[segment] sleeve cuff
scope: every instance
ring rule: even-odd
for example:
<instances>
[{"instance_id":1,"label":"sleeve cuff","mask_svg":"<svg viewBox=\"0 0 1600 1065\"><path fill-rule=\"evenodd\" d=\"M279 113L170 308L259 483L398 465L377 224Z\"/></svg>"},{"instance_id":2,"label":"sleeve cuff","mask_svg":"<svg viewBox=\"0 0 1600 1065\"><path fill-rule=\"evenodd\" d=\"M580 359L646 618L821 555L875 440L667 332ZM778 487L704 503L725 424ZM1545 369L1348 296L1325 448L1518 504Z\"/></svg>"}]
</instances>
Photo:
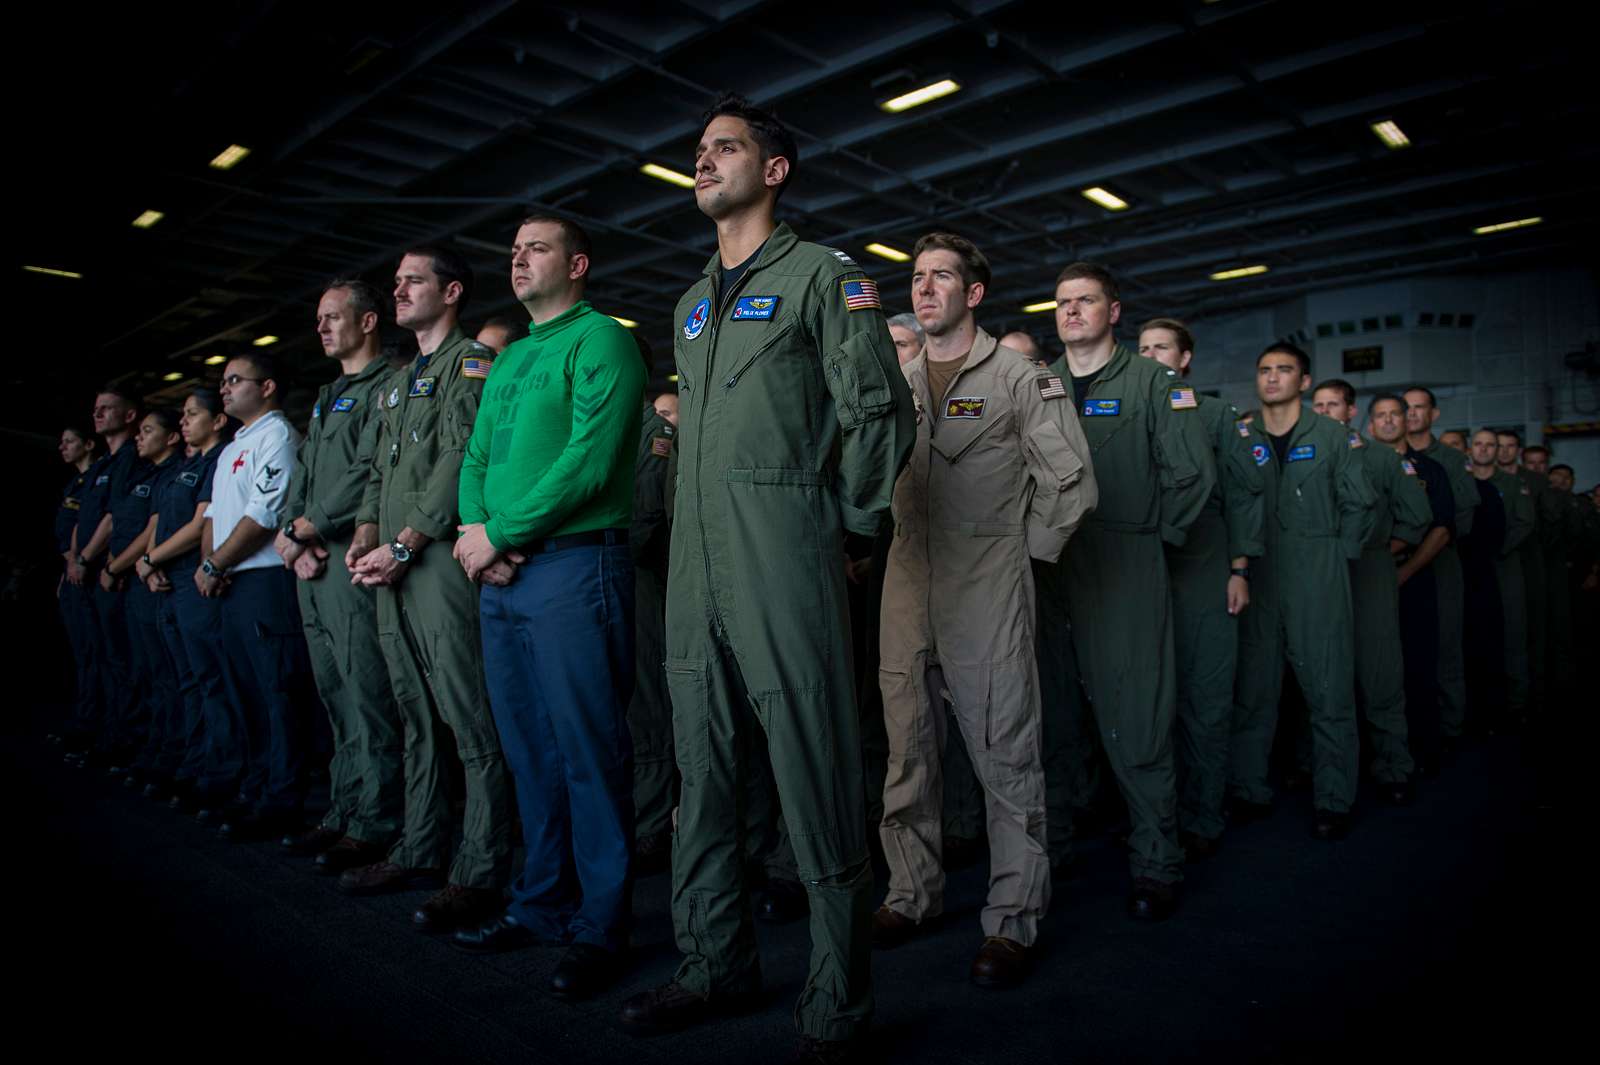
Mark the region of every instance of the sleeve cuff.
<instances>
[{"instance_id":1,"label":"sleeve cuff","mask_svg":"<svg viewBox=\"0 0 1600 1065\"><path fill-rule=\"evenodd\" d=\"M1162 541L1173 546L1183 547L1187 540L1187 531L1165 522L1161 522L1159 531Z\"/></svg>"},{"instance_id":2,"label":"sleeve cuff","mask_svg":"<svg viewBox=\"0 0 1600 1065\"><path fill-rule=\"evenodd\" d=\"M1053 528L1030 523L1027 528L1028 547L1030 555L1039 560L1052 563L1057 561L1068 542L1068 536Z\"/></svg>"},{"instance_id":3,"label":"sleeve cuff","mask_svg":"<svg viewBox=\"0 0 1600 1065\"><path fill-rule=\"evenodd\" d=\"M434 540L454 539L456 531L455 525L449 521L442 522L434 515L429 514L413 506L404 525Z\"/></svg>"},{"instance_id":4,"label":"sleeve cuff","mask_svg":"<svg viewBox=\"0 0 1600 1065\"><path fill-rule=\"evenodd\" d=\"M840 501L842 523L847 531L865 536L876 537L883 526L884 513L862 510Z\"/></svg>"},{"instance_id":5,"label":"sleeve cuff","mask_svg":"<svg viewBox=\"0 0 1600 1065\"><path fill-rule=\"evenodd\" d=\"M282 523L279 515L269 508L256 504L250 504L246 509L243 516L250 519L263 529L274 530L281 528Z\"/></svg>"}]
</instances>

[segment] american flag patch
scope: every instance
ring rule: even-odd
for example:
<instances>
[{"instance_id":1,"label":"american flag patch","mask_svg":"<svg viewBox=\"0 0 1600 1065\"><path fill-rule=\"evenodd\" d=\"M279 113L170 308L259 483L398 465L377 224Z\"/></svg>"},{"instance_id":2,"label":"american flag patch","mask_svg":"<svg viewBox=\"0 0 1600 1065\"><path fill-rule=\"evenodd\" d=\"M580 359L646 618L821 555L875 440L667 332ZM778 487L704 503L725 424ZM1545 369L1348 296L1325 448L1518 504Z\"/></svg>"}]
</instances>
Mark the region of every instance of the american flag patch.
<instances>
[{"instance_id":1,"label":"american flag patch","mask_svg":"<svg viewBox=\"0 0 1600 1065\"><path fill-rule=\"evenodd\" d=\"M1249 423L1241 419L1236 421L1236 427L1240 437L1248 439L1250 436L1250 432Z\"/></svg>"},{"instance_id":2,"label":"american flag patch","mask_svg":"<svg viewBox=\"0 0 1600 1065\"><path fill-rule=\"evenodd\" d=\"M876 283L866 278L841 281L841 288L846 306L850 312L869 309L882 309Z\"/></svg>"},{"instance_id":3,"label":"american flag patch","mask_svg":"<svg viewBox=\"0 0 1600 1065\"><path fill-rule=\"evenodd\" d=\"M1198 405L1195 392L1191 386L1177 386L1169 389L1169 401L1172 410L1195 409Z\"/></svg>"},{"instance_id":4,"label":"american flag patch","mask_svg":"<svg viewBox=\"0 0 1600 1065\"><path fill-rule=\"evenodd\" d=\"M1364 447L1364 441L1358 432L1352 431L1349 434L1349 445L1351 449L1358 449Z\"/></svg>"},{"instance_id":5,"label":"american flag patch","mask_svg":"<svg viewBox=\"0 0 1600 1065\"><path fill-rule=\"evenodd\" d=\"M665 457L669 456L671 449L671 439L668 437L657 436L652 439L651 448L653 455L660 457Z\"/></svg>"},{"instance_id":6,"label":"american flag patch","mask_svg":"<svg viewBox=\"0 0 1600 1065\"><path fill-rule=\"evenodd\" d=\"M1402 459L1402 465L1403 469L1406 474L1412 476L1417 476L1417 471L1415 466L1411 460L1407 459Z\"/></svg>"},{"instance_id":7,"label":"american flag patch","mask_svg":"<svg viewBox=\"0 0 1600 1065\"><path fill-rule=\"evenodd\" d=\"M1047 400L1063 398L1067 395L1062 379L1058 376L1053 375L1035 378L1043 400Z\"/></svg>"},{"instance_id":8,"label":"american flag patch","mask_svg":"<svg viewBox=\"0 0 1600 1065\"><path fill-rule=\"evenodd\" d=\"M479 358L467 358L462 360L461 367L461 373L463 377L486 379L492 366L492 360Z\"/></svg>"}]
</instances>

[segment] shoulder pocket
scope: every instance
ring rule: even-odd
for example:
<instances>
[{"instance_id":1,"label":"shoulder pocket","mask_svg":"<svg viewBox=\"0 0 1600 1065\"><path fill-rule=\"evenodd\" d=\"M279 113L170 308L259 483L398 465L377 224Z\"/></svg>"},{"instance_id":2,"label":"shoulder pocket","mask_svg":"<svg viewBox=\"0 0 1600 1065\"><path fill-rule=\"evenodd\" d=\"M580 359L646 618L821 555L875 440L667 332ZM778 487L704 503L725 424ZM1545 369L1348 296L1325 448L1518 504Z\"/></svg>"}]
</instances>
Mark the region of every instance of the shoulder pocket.
<instances>
[{"instance_id":1,"label":"shoulder pocket","mask_svg":"<svg viewBox=\"0 0 1600 1065\"><path fill-rule=\"evenodd\" d=\"M829 389L836 401L841 428L851 429L882 414L894 406L893 394L881 364L876 356L874 340L869 332L859 332L846 339L840 347L826 356L825 365Z\"/></svg>"}]
</instances>

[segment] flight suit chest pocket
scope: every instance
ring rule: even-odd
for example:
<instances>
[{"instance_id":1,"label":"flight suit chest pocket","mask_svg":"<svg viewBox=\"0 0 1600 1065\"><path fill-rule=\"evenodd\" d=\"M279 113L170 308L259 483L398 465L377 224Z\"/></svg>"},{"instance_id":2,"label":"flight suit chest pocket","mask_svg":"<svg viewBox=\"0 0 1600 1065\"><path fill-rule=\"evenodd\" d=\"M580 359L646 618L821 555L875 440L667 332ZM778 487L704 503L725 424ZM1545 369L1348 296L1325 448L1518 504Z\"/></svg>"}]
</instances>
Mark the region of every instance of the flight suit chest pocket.
<instances>
[{"instance_id":1,"label":"flight suit chest pocket","mask_svg":"<svg viewBox=\"0 0 1600 1065\"><path fill-rule=\"evenodd\" d=\"M975 418L946 415L938 420L930 437L931 446L949 462L956 463L971 452L975 455L981 452L980 442L997 444L1004 436L1004 429L1014 423L1014 414L1010 409L1000 408L991 396L980 408L982 416ZM960 396L949 401L953 408L960 400ZM965 409L970 409L975 405L968 403Z\"/></svg>"},{"instance_id":2,"label":"flight suit chest pocket","mask_svg":"<svg viewBox=\"0 0 1600 1065\"><path fill-rule=\"evenodd\" d=\"M1080 424L1092 454L1096 455L1129 425L1142 420L1142 413L1125 397L1110 395L1094 395L1086 398L1078 409Z\"/></svg>"},{"instance_id":3,"label":"flight suit chest pocket","mask_svg":"<svg viewBox=\"0 0 1600 1065\"><path fill-rule=\"evenodd\" d=\"M721 363L732 367L719 382L726 388L735 388L748 374L759 373L764 385L783 387L796 368L790 364L798 346L799 328L794 315L785 314L773 322L729 322L722 329L721 344L738 341L730 360Z\"/></svg>"}]
</instances>

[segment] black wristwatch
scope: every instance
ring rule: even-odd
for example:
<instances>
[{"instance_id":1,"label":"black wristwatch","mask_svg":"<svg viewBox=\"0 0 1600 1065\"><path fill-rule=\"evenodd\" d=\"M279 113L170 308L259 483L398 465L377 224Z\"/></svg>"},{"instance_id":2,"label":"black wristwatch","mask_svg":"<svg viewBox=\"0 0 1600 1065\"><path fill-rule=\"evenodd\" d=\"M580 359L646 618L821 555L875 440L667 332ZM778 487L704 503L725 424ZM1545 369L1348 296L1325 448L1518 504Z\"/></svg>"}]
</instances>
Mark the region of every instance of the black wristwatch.
<instances>
[{"instance_id":1,"label":"black wristwatch","mask_svg":"<svg viewBox=\"0 0 1600 1065\"><path fill-rule=\"evenodd\" d=\"M1230 567L1230 575L1242 578L1248 581L1250 578L1250 571L1248 567Z\"/></svg>"},{"instance_id":2,"label":"black wristwatch","mask_svg":"<svg viewBox=\"0 0 1600 1065\"><path fill-rule=\"evenodd\" d=\"M284 525L281 531L285 537L297 544L304 543L296 534L294 530L295 521L291 520Z\"/></svg>"},{"instance_id":3,"label":"black wristwatch","mask_svg":"<svg viewBox=\"0 0 1600 1065\"><path fill-rule=\"evenodd\" d=\"M209 557L201 562L201 570L206 576L217 579L220 579L226 576L226 569L216 566Z\"/></svg>"},{"instance_id":4,"label":"black wristwatch","mask_svg":"<svg viewBox=\"0 0 1600 1065\"><path fill-rule=\"evenodd\" d=\"M394 559L398 562L405 564L409 563L413 557L412 550L398 540L389 543L389 548Z\"/></svg>"}]
</instances>

